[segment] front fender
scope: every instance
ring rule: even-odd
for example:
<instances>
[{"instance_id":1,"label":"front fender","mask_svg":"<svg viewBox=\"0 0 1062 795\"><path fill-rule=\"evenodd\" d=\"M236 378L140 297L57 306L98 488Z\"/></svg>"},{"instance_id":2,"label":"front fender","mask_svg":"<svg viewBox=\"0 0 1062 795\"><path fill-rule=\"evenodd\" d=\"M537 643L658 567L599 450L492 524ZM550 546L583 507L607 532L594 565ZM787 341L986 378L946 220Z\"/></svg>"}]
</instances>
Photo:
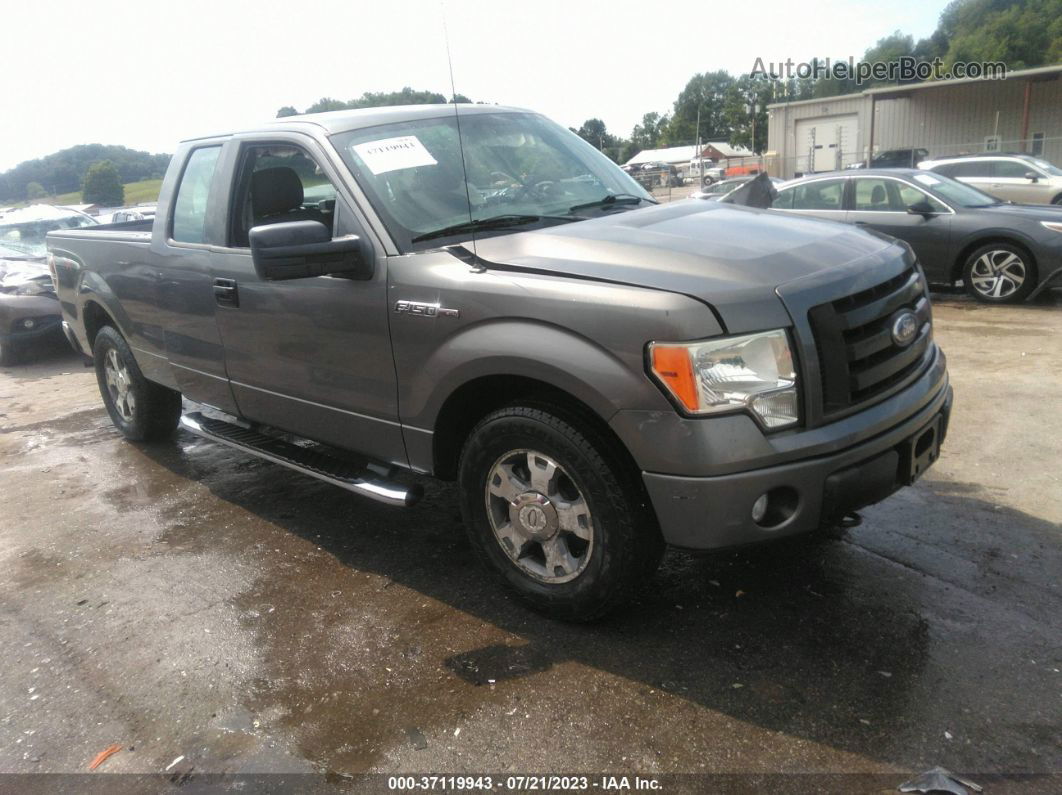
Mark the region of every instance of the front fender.
<instances>
[{"instance_id":1,"label":"front fender","mask_svg":"<svg viewBox=\"0 0 1062 795\"><path fill-rule=\"evenodd\" d=\"M647 410L670 410L670 404L645 374L641 351L623 351L617 354L568 329L530 319L501 319L481 322L462 329L435 349L419 368L401 380L400 410L405 424L431 431L446 399L465 383L487 376L516 376L538 380L568 393L588 406L606 422L621 408L641 407Z\"/></svg>"}]
</instances>

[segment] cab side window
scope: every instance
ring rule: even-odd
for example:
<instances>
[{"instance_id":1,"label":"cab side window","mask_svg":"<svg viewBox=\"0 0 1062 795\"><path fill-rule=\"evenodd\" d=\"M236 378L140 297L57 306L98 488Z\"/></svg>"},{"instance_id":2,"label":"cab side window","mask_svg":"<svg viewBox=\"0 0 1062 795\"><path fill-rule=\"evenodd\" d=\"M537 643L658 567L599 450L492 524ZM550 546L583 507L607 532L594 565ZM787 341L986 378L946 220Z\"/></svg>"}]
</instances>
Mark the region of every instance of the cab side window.
<instances>
[{"instance_id":1,"label":"cab side window","mask_svg":"<svg viewBox=\"0 0 1062 795\"><path fill-rule=\"evenodd\" d=\"M336 189L324 172L303 149L291 145L257 145L247 147L243 152L238 170L230 238L235 247L249 246L249 231L256 226L295 221L316 221L325 225L335 236Z\"/></svg>"},{"instance_id":2,"label":"cab side window","mask_svg":"<svg viewBox=\"0 0 1062 795\"><path fill-rule=\"evenodd\" d=\"M189 157L180 181L174 205L171 237L174 241L190 243L206 243L206 213L210 187L221 148L220 145L195 149Z\"/></svg>"}]
</instances>

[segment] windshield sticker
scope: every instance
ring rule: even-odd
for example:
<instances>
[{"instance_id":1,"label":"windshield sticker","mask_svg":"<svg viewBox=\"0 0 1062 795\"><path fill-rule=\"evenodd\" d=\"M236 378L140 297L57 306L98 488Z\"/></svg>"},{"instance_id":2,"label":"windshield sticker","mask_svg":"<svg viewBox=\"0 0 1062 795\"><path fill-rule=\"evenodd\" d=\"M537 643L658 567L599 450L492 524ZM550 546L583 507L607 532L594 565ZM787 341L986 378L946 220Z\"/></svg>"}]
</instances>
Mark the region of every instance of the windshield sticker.
<instances>
[{"instance_id":1,"label":"windshield sticker","mask_svg":"<svg viewBox=\"0 0 1062 795\"><path fill-rule=\"evenodd\" d=\"M351 147L354 152L375 175L397 170L434 165L438 163L416 136L402 136L358 144Z\"/></svg>"},{"instance_id":2,"label":"windshield sticker","mask_svg":"<svg viewBox=\"0 0 1062 795\"><path fill-rule=\"evenodd\" d=\"M939 184L941 181L937 178L927 174L914 175L915 180L925 185L932 186Z\"/></svg>"}]
</instances>

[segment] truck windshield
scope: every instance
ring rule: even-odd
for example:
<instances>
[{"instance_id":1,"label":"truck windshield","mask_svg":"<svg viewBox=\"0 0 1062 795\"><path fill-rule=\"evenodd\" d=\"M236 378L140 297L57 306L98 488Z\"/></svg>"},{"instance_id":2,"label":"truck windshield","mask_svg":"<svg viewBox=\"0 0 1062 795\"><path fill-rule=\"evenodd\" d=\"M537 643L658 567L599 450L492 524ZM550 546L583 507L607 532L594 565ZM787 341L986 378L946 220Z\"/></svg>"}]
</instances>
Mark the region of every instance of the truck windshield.
<instances>
[{"instance_id":1,"label":"truck windshield","mask_svg":"<svg viewBox=\"0 0 1062 795\"><path fill-rule=\"evenodd\" d=\"M515 229L524 231L606 212L624 211L655 200L611 161L579 137L534 113L470 113L460 115L461 141L454 115L377 126L334 135L334 143L402 251L435 247L471 237L473 227L478 235L514 231L504 224L492 224L490 220L505 217L522 219ZM610 196L625 197L621 200L603 201ZM582 206L577 215L571 208Z\"/></svg>"}]
</instances>

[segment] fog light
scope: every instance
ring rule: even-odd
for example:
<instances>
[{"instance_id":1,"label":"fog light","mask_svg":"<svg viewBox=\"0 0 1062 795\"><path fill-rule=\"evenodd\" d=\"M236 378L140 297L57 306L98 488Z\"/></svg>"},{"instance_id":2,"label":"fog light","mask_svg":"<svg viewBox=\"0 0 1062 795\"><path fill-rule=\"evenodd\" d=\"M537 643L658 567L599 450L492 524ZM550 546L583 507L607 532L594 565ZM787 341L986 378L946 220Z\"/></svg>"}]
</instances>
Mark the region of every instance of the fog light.
<instances>
[{"instance_id":1,"label":"fog light","mask_svg":"<svg viewBox=\"0 0 1062 795\"><path fill-rule=\"evenodd\" d=\"M22 322L23 327L27 329L31 329L36 325L35 320L30 318L26 318Z\"/></svg>"},{"instance_id":2,"label":"fog light","mask_svg":"<svg viewBox=\"0 0 1062 795\"><path fill-rule=\"evenodd\" d=\"M766 514L768 506L768 495L765 493L758 498L753 505L751 514L754 522L758 524L762 522Z\"/></svg>"}]
</instances>

